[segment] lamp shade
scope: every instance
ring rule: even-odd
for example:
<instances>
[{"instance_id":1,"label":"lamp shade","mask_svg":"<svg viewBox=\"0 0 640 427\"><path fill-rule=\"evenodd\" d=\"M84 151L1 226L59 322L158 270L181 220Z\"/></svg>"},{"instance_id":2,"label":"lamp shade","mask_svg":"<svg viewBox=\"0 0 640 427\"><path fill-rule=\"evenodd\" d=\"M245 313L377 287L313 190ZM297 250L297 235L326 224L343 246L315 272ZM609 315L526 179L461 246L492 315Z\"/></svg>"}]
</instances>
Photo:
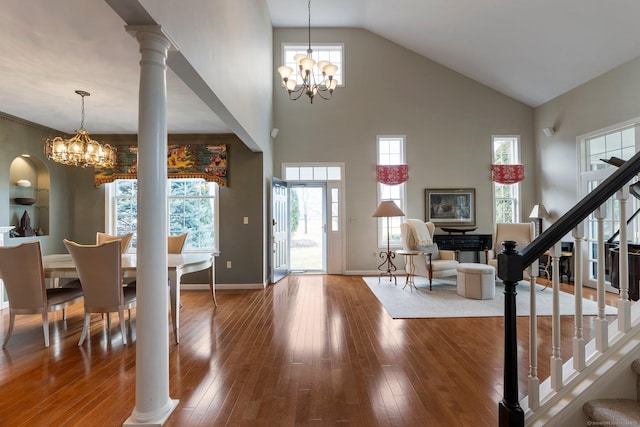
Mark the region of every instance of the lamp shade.
<instances>
[{"instance_id":1,"label":"lamp shade","mask_svg":"<svg viewBox=\"0 0 640 427\"><path fill-rule=\"evenodd\" d=\"M375 211L372 216L375 217L396 217L405 215L399 207L391 200L383 200Z\"/></svg>"},{"instance_id":2,"label":"lamp shade","mask_svg":"<svg viewBox=\"0 0 640 427\"><path fill-rule=\"evenodd\" d=\"M543 204L538 204L533 207L533 208L530 214L529 218L534 219L541 219L545 218L549 216L548 212Z\"/></svg>"}]
</instances>

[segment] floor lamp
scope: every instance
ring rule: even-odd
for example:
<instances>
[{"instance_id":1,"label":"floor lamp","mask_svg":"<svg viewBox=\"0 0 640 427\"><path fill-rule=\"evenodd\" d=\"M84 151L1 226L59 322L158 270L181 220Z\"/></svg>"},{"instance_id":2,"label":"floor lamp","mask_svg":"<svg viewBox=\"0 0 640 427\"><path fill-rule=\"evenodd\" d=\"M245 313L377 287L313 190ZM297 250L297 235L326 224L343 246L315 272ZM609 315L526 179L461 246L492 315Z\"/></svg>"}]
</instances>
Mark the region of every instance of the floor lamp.
<instances>
[{"instance_id":1,"label":"floor lamp","mask_svg":"<svg viewBox=\"0 0 640 427\"><path fill-rule=\"evenodd\" d=\"M372 215L374 217L387 217L387 252L380 252L380 257L384 261L378 266L378 270L381 270L379 277L383 276L389 276L390 280L393 277L395 281L395 275L394 273L397 269L392 260L395 258L395 253L390 250L390 223L389 218L403 216L405 215L399 207L391 200L383 200Z\"/></svg>"},{"instance_id":2,"label":"floor lamp","mask_svg":"<svg viewBox=\"0 0 640 427\"><path fill-rule=\"evenodd\" d=\"M537 233L536 237L542 233L542 222L543 218L545 218L549 216L548 212L543 204L536 204L533 208L530 214L529 219L537 219Z\"/></svg>"}]
</instances>

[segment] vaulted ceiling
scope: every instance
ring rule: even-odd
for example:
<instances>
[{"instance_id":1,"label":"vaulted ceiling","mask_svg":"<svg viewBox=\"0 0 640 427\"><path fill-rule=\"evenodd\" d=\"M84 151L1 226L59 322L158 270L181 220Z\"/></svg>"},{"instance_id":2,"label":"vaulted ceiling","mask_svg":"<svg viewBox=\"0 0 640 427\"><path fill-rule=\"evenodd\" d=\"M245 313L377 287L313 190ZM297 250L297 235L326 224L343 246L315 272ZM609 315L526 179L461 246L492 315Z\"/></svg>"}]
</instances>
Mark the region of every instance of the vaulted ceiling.
<instances>
[{"instance_id":1,"label":"vaulted ceiling","mask_svg":"<svg viewBox=\"0 0 640 427\"><path fill-rule=\"evenodd\" d=\"M311 27L357 27L373 32L529 105L535 107L602 74L640 55L640 25L636 25L640 12L640 1L634 0L361 0L314 0L311 4ZM137 129L137 97L130 95L138 90L138 53L130 48L132 39L123 29L123 22L103 0L3 0L0 20L0 111L70 133L80 126L80 98L73 90L82 89L93 93L86 101L86 128L93 133L135 133ZM168 76L168 126L171 133L219 133L230 131L170 70ZM306 27L308 20L307 0L267 0L273 27Z\"/></svg>"}]
</instances>

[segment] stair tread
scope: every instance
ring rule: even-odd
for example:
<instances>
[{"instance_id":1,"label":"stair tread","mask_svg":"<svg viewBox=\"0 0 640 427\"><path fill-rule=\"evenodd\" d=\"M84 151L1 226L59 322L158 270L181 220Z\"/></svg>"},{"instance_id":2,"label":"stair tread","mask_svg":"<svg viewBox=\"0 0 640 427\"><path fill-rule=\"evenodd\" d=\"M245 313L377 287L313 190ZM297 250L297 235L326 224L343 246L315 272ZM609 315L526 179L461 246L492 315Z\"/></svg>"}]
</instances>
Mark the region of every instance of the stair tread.
<instances>
[{"instance_id":1,"label":"stair tread","mask_svg":"<svg viewBox=\"0 0 640 427\"><path fill-rule=\"evenodd\" d=\"M583 405L583 411L592 421L606 421L620 424L635 421L640 421L640 403L636 400L619 398L621 399L594 399L587 402Z\"/></svg>"}]
</instances>

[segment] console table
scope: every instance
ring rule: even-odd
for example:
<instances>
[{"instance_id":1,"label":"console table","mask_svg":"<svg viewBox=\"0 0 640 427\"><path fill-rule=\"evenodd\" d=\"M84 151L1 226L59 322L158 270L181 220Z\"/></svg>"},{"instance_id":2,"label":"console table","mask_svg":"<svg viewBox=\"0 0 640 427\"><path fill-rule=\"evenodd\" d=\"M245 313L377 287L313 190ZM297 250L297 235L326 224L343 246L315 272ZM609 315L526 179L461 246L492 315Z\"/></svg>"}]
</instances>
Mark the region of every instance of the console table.
<instances>
[{"instance_id":1,"label":"console table","mask_svg":"<svg viewBox=\"0 0 640 427\"><path fill-rule=\"evenodd\" d=\"M441 234L433 234L433 242L437 244L439 249L461 251L469 251L475 253L475 261L479 263L479 254L486 249L490 249L492 246L492 234L449 234L445 235Z\"/></svg>"}]
</instances>

